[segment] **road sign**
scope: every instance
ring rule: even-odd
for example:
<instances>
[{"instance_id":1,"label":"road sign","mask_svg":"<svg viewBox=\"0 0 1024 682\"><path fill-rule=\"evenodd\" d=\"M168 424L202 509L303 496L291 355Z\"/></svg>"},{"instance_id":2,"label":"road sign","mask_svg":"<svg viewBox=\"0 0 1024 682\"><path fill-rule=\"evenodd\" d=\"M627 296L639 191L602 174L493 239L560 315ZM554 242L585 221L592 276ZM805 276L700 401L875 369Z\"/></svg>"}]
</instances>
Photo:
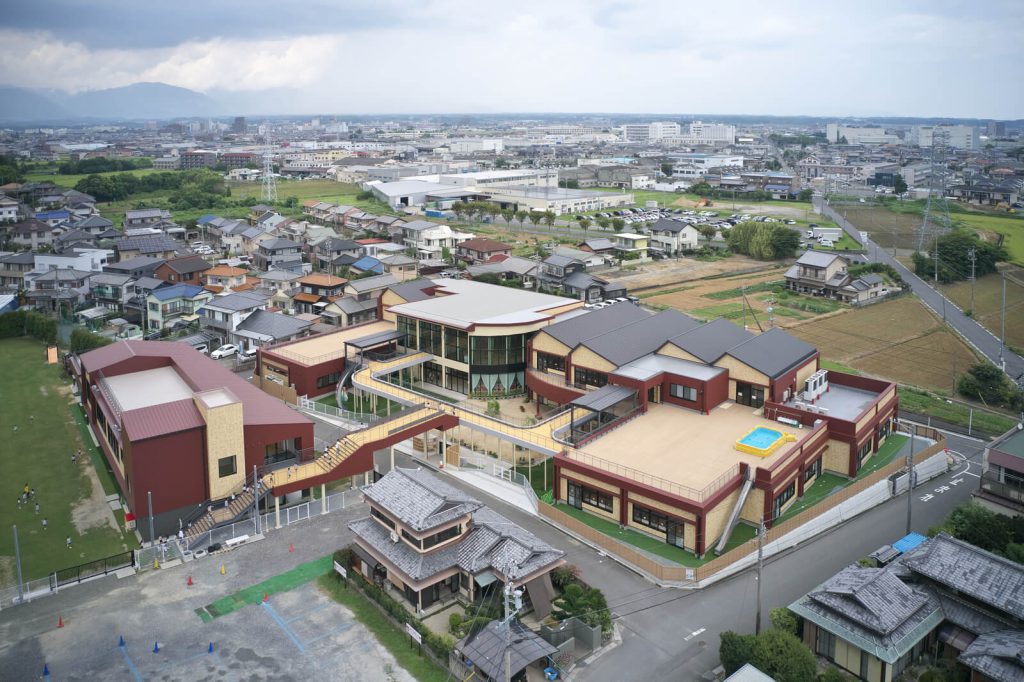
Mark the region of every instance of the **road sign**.
<instances>
[{"instance_id":1,"label":"road sign","mask_svg":"<svg viewBox=\"0 0 1024 682\"><path fill-rule=\"evenodd\" d=\"M335 560L334 565L335 571L343 577L347 579L347 570Z\"/></svg>"},{"instance_id":2,"label":"road sign","mask_svg":"<svg viewBox=\"0 0 1024 682\"><path fill-rule=\"evenodd\" d=\"M408 635L418 644L422 644L422 635L409 623L405 623L405 629Z\"/></svg>"}]
</instances>

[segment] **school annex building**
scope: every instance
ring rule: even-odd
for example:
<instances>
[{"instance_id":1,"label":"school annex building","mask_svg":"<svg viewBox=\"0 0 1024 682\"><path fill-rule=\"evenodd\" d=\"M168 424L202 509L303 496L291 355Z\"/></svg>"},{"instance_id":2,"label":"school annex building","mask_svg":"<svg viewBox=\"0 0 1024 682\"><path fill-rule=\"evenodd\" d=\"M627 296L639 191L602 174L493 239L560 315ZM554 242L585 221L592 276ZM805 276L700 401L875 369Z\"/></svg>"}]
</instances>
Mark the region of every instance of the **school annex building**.
<instances>
[{"instance_id":1,"label":"school annex building","mask_svg":"<svg viewBox=\"0 0 1024 682\"><path fill-rule=\"evenodd\" d=\"M560 502L648 534L700 556L724 545L738 522L771 524L825 471L853 478L878 450L894 426L898 402L894 383L820 369L818 350L778 328L755 334L723 319L705 323L673 310L653 312L629 301L590 311L580 301L466 280L406 281L381 293L377 322L262 350L255 373L288 385L293 377L323 394L351 381L355 389L419 409L417 420L437 416L443 432L456 426L482 432L554 460L554 497ZM532 426L513 425L464 406L466 398L528 400L538 421ZM355 446L340 445L333 457L342 457Z\"/></svg>"}]
</instances>

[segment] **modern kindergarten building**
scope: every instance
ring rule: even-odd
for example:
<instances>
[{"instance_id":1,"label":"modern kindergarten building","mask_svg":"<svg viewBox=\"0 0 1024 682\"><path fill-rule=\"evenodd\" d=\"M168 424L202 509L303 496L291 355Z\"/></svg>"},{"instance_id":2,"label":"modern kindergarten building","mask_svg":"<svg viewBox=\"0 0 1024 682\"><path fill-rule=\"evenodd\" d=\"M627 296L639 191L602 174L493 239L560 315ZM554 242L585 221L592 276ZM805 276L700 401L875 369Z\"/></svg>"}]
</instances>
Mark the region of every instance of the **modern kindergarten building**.
<instances>
[{"instance_id":1,"label":"modern kindergarten building","mask_svg":"<svg viewBox=\"0 0 1024 682\"><path fill-rule=\"evenodd\" d=\"M392 284L380 297L380 319L371 326L263 351L259 373L265 374L284 361L294 363L276 376L295 387L316 379L326 391L351 377L355 390L419 409L418 418L443 418L445 429L459 429L437 440L472 449L479 440L500 457L503 443L513 450L508 466L554 457L554 499L702 556L711 549L722 551L738 522L773 524L825 471L853 478L882 447L893 428L899 400L893 383L821 369L817 349L778 328L755 333L724 319L705 323L673 310L653 312L628 301L589 311L580 301L466 280L442 279ZM503 398L522 395L534 404L536 424L516 426L460 405L467 398ZM459 405L438 404L438 395ZM445 461L458 467L458 454Z\"/></svg>"},{"instance_id":2,"label":"modern kindergarten building","mask_svg":"<svg viewBox=\"0 0 1024 682\"><path fill-rule=\"evenodd\" d=\"M148 496L151 492L155 532L164 535L176 533L180 524L196 512L239 493L255 466L260 469L313 448L313 422L186 344L174 342L122 341L68 359L89 424L111 467L131 512L140 520L149 515ZM148 523L139 523L139 528L148 538Z\"/></svg>"}]
</instances>

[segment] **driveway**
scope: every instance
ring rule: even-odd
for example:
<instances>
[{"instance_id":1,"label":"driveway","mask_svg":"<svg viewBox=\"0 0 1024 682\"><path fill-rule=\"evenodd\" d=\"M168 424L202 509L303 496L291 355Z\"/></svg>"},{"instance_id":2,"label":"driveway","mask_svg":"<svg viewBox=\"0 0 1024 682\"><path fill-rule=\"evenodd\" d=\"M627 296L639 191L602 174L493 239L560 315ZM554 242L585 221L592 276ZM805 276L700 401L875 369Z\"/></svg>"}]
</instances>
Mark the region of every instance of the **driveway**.
<instances>
[{"instance_id":1,"label":"driveway","mask_svg":"<svg viewBox=\"0 0 1024 682\"><path fill-rule=\"evenodd\" d=\"M997 337L974 320L966 316L957 306L869 239L864 246L870 261L889 264L897 270L921 301L939 315L972 346L997 366L1001 366L1009 376L1020 383L1024 373L1024 359L1001 344ZM814 196L814 205L860 243L859 229L823 202L821 196Z\"/></svg>"}]
</instances>

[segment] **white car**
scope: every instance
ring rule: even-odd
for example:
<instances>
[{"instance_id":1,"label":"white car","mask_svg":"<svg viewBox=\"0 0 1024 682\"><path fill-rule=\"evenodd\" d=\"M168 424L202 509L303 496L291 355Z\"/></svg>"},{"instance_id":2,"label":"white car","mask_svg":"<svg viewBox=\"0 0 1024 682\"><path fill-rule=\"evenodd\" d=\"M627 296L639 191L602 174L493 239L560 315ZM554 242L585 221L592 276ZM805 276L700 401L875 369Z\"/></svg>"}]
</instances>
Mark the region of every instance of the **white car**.
<instances>
[{"instance_id":1,"label":"white car","mask_svg":"<svg viewBox=\"0 0 1024 682\"><path fill-rule=\"evenodd\" d=\"M213 351L210 355L211 358L218 359L229 357L235 355L239 349L235 344L225 344Z\"/></svg>"},{"instance_id":2,"label":"white car","mask_svg":"<svg viewBox=\"0 0 1024 682\"><path fill-rule=\"evenodd\" d=\"M258 348L254 347L247 349L243 347L238 352L238 356L243 359L251 359L256 357Z\"/></svg>"}]
</instances>

